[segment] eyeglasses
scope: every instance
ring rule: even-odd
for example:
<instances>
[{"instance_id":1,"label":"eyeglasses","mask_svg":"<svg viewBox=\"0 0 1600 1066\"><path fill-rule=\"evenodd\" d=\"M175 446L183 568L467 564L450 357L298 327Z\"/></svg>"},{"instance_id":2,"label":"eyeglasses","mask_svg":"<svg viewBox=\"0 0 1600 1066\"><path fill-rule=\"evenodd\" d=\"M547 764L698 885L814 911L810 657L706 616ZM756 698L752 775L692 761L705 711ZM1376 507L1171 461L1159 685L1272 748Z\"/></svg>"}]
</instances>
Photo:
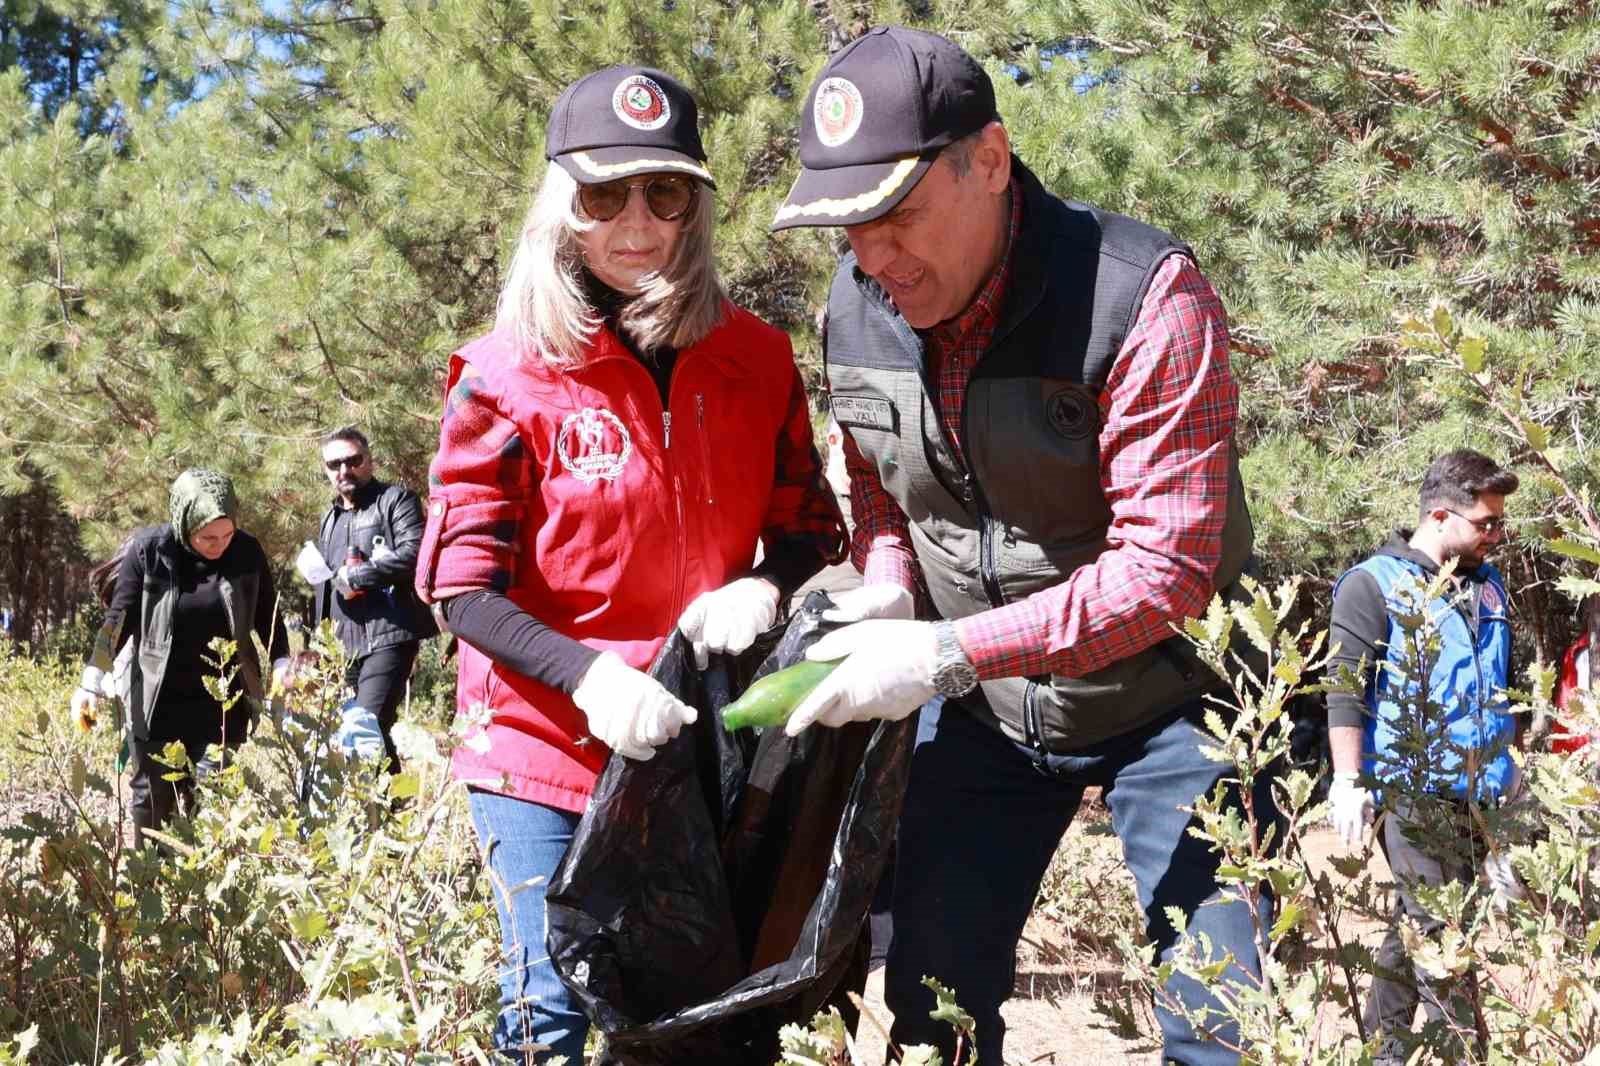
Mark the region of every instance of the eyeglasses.
<instances>
[{"instance_id":1,"label":"eyeglasses","mask_svg":"<svg viewBox=\"0 0 1600 1066\"><path fill-rule=\"evenodd\" d=\"M1447 512L1469 523L1481 533L1487 535L1506 532L1507 526L1504 518L1500 516L1491 516L1478 519L1472 518L1452 509L1444 508Z\"/></svg>"},{"instance_id":2,"label":"eyeglasses","mask_svg":"<svg viewBox=\"0 0 1600 1066\"><path fill-rule=\"evenodd\" d=\"M609 221L623 212L632 188L641 187L647 207L656 218L663 221L672 221L683 217L692 205L694 190L691 179L675 175L656 175L642 181L619 180L595 184L579 184L577 194L578 205L586 218L595 221Z\"/></svg>"},{"instance_id":3,"label":"eyeglasses","mask_svg":"<svg viewBox=\"0 0 1600 1066\"><path fill-rule=\"evenodd\" d=\"M355 469L363 466L367 458L363 455L358 454L334 458L325 460L324 465L328 471L334 471L344 467Z\"/></svg>"}]
</instances>

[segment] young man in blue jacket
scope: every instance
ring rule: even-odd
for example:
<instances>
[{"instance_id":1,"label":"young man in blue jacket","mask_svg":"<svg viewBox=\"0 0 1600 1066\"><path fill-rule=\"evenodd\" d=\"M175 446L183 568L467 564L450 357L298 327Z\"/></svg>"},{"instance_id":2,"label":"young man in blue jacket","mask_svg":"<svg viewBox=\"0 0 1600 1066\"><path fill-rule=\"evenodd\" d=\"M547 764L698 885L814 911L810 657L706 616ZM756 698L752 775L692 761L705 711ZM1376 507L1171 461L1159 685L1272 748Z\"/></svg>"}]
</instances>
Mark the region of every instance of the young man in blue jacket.
<instances>
[{"instance_id":1,"label":"young man in blue jacket","mask_svg":"<svg viewBox=\"0 0 1600 1066\"><path fill-rule=\"evenodd\" d=\"M1347 665L1361 675L1365 691L1329 694L1329 740L1334 772L1330 821L1347 844L1357 846L1374 817L1375 797L1362 778L1394 787L1379 839L1399 886L1394 920L1376 956L1377 970L1364 1015L1367 1033L1386 1035L1377 1063L1405 1061L1399 1034L1409 1032L1419 1000L1429 1022L1449 1022L1473 1031L1469 984L1436 981L1411 966L1400 935L1400 916L1409 915L1427 935L1442 925L1417 903L1414 885L1474 880L1484 857L1467 804L1497 804L1517 792L1519 772L1508 751L1519 734L1507 700L1512 642L1506 591L1500 574L1485 558L1505 537L1504 502L1518 488L1518 477L1480 453L1462 448L1435 458L1423 478L1417 529L1396 531L1385 546L1342 576L1335 588L1330 639L1339 646L1331 670ZM1427 615L1438 634L1438 652L1430 663L1416 652L1414 636L1396 618L1421 606L1421 593L1451 559L1457 565L1444 593L1427 604ZM1419 841L1443 828L1429 817L1426 831L1411 798L1419 792L1436 797L1463 847L1459 857L1440 858L1446 847L1418 848ZM1418 745L1417 699L1404 696L1426 666L1428 716Z\"/></svg>"}]
</instances>

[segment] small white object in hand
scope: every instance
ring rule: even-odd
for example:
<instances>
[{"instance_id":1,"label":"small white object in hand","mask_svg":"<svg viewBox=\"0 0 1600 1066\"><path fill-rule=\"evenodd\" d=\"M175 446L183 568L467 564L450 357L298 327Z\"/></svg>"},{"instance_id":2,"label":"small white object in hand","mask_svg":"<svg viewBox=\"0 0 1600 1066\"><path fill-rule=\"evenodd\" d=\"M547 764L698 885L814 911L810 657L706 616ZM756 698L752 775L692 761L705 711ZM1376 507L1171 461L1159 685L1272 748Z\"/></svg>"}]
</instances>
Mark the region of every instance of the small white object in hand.
<instances>
[{"instance_id":1,"label":"small white object in hand","mask_svg":"<svg viewBox=\"0 0 1600 1066\"><path fill-rule=\"evenodd\" d=\"M307 540L296 558L295 567L300 576L310 584L319 585L331 579L334 573L315 544Z\"/></svg>"}]
</instances>

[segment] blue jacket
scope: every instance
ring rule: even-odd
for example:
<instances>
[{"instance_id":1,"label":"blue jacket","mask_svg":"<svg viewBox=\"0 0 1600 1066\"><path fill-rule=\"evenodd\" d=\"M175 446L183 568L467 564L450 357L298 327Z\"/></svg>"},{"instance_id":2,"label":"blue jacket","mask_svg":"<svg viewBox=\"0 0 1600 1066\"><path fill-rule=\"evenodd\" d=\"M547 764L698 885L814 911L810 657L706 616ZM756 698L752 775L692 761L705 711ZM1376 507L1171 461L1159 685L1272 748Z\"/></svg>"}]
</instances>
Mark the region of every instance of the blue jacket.
<instances>
[{"instance_id":1,"label":"blue jacket","mask_svg":"<svg viewBox=\"0 0 1600 1066\"><path fill-rule=\"evenodd\" d=\"M1427 603L1427 615L1438 632L1439 648L1428 677L1428 696L1441 717L1428 732L1425 788L1463 798L1471 787L1479 799L1498 797L1510 782L1513 766L1508 750L1516 733L1505 690L1509 682L1512 641L1506 593L1498 571L1486 562L1473 570L1458 570L1459 593ZM1386 632L1373 657L1382 657L1367 679L1364 701L1369 714L1364 716L1364 769L1380 780L1402 780L1419 772L1415 753L1405 753L1399 743L1401 700L1407 689L1417 692L1417 681L1406 676L1413 653L1407 648L1407 631L1395 618L1415 609L1417 595L1437 573L1437 566L1398 537L1341 577L1335 588L1336 613L1340 595L1360 595L1367 583L1350 581L1358 573L1370 575L1385 603Z\"/></svg>"}]
</instances>

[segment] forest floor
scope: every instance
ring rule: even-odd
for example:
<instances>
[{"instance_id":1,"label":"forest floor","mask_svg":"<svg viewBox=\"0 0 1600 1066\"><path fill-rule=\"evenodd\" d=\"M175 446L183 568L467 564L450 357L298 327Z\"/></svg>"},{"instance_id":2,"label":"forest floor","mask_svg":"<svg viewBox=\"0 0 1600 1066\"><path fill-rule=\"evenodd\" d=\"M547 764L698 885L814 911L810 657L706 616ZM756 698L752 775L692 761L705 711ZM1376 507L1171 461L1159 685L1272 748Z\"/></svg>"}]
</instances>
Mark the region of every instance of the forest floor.
<instances>
[{"instance_id":1,"label":"forest floor","mask_svg":"<svg viewBox=\"0 0 1600 1066\"><path fill-rule=\"evenodd\" d=\"M1026 926L1017 954L1017 979L1012 998L1001 1010L1007 1025L1005 1066L1160 1066L1160 1038L1152 1009L1141 1003L1136 1007L1137 1031L1123 1035L1111 1018L1095 1009L1097 999L1121 1002L1131 998L1117 959L1109 954L1087 954L1065 937L1063 923L1037 910ZM884 1066L886 1047L885 1035L893 1017L883 1003L883 969L870 973L865 997L867 1013L856 1033L856 1066ZM1329 856L1344 854L1344 847L1331 829L1319 828L1302 837L1302 847L1314 875L1329 869ZM1383 930L1373 922L1351 923L1340 932L1376 946ZM1332 1002L1325 1008L1325 1023L1355 1029ZM1380 851L1374 849L1374 875L1379 882L1390 877ZM1114 836L1102 835L1095 847L1119 848ZM1084 825L1075 824L1068 835L1083 832ZM1129 876L1119 863L1118 876Z\"/></svg>"}]
</instances>

